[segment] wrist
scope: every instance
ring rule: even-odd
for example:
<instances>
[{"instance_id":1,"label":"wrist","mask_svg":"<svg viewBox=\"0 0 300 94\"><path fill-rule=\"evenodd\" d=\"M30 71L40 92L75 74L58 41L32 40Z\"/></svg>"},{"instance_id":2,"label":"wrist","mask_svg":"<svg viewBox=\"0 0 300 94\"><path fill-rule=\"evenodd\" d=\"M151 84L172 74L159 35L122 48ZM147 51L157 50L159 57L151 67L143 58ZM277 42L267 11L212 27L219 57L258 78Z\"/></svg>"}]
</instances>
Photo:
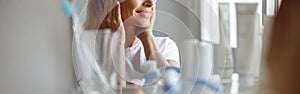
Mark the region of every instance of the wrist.
<instances>
[{"instance_id":1,"label":"wrist","mask_svg":"<svg viewBox=\"0 0 300 94\"><path fill-rule=\"evenodd\" d=\"M136 36L142 41L151 39L155 38L154 37L151 32L150 32L144 31L146 32L143 32Z\"/></svg>"}]
</instances>

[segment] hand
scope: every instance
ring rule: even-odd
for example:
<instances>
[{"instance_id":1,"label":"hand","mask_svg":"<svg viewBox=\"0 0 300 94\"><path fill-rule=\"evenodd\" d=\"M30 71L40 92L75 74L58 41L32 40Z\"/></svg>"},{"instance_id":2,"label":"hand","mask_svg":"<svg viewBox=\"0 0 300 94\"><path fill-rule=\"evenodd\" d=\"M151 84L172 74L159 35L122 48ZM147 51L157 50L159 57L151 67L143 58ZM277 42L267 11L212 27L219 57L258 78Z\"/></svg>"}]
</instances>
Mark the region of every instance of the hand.
<instances>
[{"instance_id":1,"label":"hand","mask_svg":"<svg viewBox=\"0 0 300 94\"><path fill-rule=\"evenodd\" d=\"M102 29L109 28L113 30L111 31L117 31L118 27L119 28L122 21L123 20L119 20L120 15L119 10L120 12L120 7L119 9L120 4L115 0L88 0L87 12L86 16L86 20L84 26L85 24L85 29Z\"/></svg>"},{"instance_id":2,"label":"hand","mask_svg":"<svg viewBox=\"0 0 300 94\"><path fill-rule=\"evenodd\" d=\"M88 2L86 18L84 25L85 29L103 29L110 28L113 32L116 31L120 31L120 43L124 43L125 41L125 32L124 27L122 23L120 8L120 3L116 0L88 0Z\"/></svg>"},{"instance_id":3,"label":"hand","mask_svg":"<svg viewBox=\"0 0 300 94\"><path fill-rule=\"evenodd\" d=\"M150 19L150 25L147 27L137 27L136 30L135 35L137 36L144 32L150 32L152 35L152 32L154 25L156 17L156 11L154 10L151 18Z\"/></svg>"},{"instance_id":4,"label":"hand","mask_svg":"<svg viewBox=\"0 0 300 94\"><path fill-rule=\"evenodd\" d=\"M108 28L112 30L113 31L118 31L119 34L113 34L116 35L120 35L116 37L120 40L114 41L116 45L117 45L115 49L118 53L113 53L113 55L116 54L117 60L113 62L116 64L116 71L118 72L117 85L121 87L126 85L125 78L124 80L125 70L125 53L124 49L125 37L125 32L121 17L120 4L117 0L88 0L88 4L87 11L86 20L84 25L85 27L85 29L104 29Z\"/></svg>"}]
</instances>

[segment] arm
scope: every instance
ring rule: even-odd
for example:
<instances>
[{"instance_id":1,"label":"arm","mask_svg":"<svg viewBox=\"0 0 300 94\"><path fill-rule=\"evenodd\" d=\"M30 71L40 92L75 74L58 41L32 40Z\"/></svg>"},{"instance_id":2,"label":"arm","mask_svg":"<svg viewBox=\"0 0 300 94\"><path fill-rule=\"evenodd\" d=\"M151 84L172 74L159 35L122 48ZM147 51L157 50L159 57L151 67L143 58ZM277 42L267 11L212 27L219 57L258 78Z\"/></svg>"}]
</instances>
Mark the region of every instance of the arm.
<instances>
[{"instance_id":1,"label":"arm","mask_svg":"<svg viewBox=\"0 0 300 94\"><path fill-rule=\"evenodd\" d=\"M163 55L160 51L159 47L158 47L154 37L151 32L150 32L145 31L141 33L137 36L141 41L144 47L144 49L147 60L154 60L158 62L158 67L169 66L178 66L179 68L179 64L176 61L172 60L166 60Z\"/></svg>"},{"instance_id":2,"label":"arm","mask_svg":"<svg viewBox=\"0 0 300 94\"><path fill-rule=\"evenodd\" d=\"M300 36L300 26L299 28L300 22L300 10L299 12L300 5L300 1L298 0L283 0L279 11L275 19L274 25L273 28L271 41L269 51L268 59L268 63L271 75L272 86L276 92L278 94L299 94L299 81L300 77L299 75L300 57L300 52L299 54L300 48Z\"/></svg>"},{"instance_id":3,"label":"arm","mask_svg":"<svg viewBox=\"0 0 300 94\"><path fill-rule=\"evenodd\" d=\"M115 31L119 32L119 36L116 36L120 39L117 41L115 41L117 45L117 49L116 47L118 57L116 61L113 63L116 63L117 69L116 69L118 73L117 82L118 86L122 87L126 85L126 81L124 80L125 70L126 70L125 67L124 47L125 37L124 28L122 24L120 9L120 5L118 1L117 3L117 0L88 0L87 12L86 17L84 24L85 29L89 30L89 29L93 30L98 29L104 29L108 28L115 32ZM113 67L112 64L107 64L110 65L106 67L111 68Z\"/></svg>"}]
</instances>

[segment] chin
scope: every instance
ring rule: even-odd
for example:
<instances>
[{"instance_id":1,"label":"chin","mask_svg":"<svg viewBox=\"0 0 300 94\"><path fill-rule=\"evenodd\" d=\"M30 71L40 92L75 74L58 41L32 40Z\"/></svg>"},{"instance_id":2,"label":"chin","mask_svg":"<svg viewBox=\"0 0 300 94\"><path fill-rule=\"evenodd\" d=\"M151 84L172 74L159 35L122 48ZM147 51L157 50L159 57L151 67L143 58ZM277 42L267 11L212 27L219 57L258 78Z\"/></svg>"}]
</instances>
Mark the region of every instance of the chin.
<instances>
[{"instance_id":1,"label":"chin","mask_svg":"<svg viewBox=\"0 0 300 94\"><path fill-rule=\"evenodd\" d=\"M138 27L143 28L149 27L151 23L149 20L145 21L141 20L137 20L139 21L136 21L135 25Z\"/></svg>"},{"instance_id":2,"label":"chin","mask_svg":"<svg viewBox=\"0 0 300 94\"><path fill-rule=\"evenodd\" d=\"M150 26L150 24L142 23L140 24L136 24L136 27L142 28L146 28Z\"/></svg>"},{"instance_id":3,"label":"chin","mask_svg":"<svg viewBox=\"0 0 300 94\"><path fill-rule=\"evenodd\" d=\"M125 24L129 24L133 25L137 27L144 28L149 27L151 23L149 19L142 18L132 17L130 19L129 17L126 21L122 22Z\"/></svg>"}]
</instances>

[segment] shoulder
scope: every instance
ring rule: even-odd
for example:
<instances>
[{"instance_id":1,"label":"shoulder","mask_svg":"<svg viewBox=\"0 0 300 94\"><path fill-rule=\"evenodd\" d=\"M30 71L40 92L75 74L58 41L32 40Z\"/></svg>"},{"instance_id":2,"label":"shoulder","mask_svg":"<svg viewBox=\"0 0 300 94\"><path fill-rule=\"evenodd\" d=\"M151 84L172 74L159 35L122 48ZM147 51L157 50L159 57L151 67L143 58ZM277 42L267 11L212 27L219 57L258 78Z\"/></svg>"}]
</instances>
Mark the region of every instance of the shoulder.
<instances>
[{"instance_id":1,"label":"shoulder","mask_svg":"<svg viewBox=\"0 0 300 94\"><path fill-rule=\"evenodd\" d=\"M179 57L180 59L179 54L179 50L177 45L174 40L173 40L169 37L157 37L155 38L158 45L161 51L165 57L165 59L173 60L177 62L178 64L180 60Z\"/></svg>"},{"instance_id":2,"label":"shoulder","mask_svg":"<svg viewBox=\"0 0 300 94\"><path fill-rule=\"evenodd\" d=\"M156 42L159 43L164 43L175 42L169 37L155 37Z\"/></svg>"},{"instance_id":3,"label":"shoulder","mask_svg":"<svg viewBox=\"0 0 300 94\"><path fill-rule=\"evenodd\" d=\"M173 40L169 37L155 37L155 39L158 45L171 46L169 45L176 46L177 46L174 40Z\"/></svg>"},{"instance_id":4,"label":"shoulder","mask_svg":"<svg viewBox=\"0 0 300 94\"><path fill-rule=\"evenodd\" d=\"M168 52L168 50L173 51L174 49L178 49L177 45L174 40L173 40L169 37L155 37L156 42L161 51L164 52L167 50Z\"/></svg>"}]
</instances>

